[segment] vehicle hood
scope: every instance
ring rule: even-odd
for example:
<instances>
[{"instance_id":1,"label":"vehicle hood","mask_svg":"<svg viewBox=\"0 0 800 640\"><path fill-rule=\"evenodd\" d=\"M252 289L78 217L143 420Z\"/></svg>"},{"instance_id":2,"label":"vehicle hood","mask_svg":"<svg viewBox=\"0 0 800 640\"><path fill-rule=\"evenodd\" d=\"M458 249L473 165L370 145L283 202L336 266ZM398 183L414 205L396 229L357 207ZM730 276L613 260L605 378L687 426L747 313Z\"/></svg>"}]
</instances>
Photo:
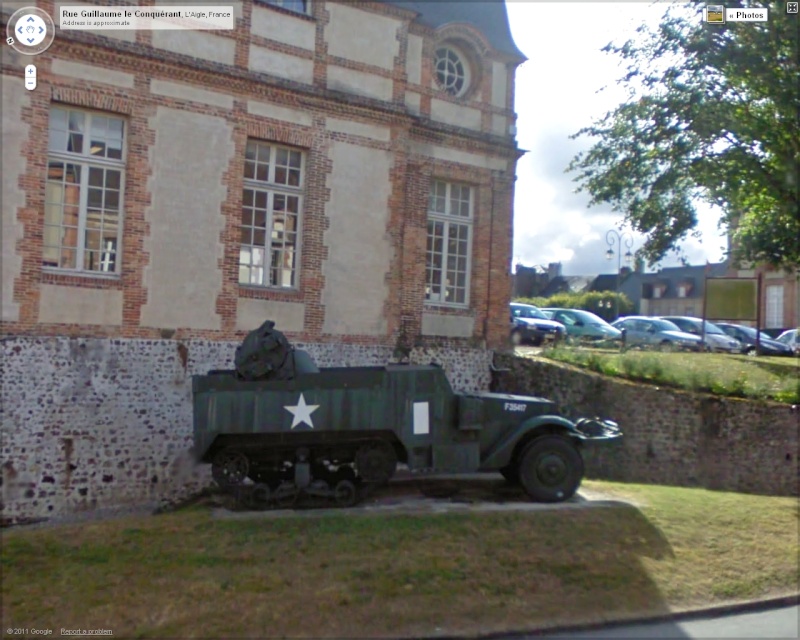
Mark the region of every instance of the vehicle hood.
<instances>
[{"instance_id":1,"label":"vehicle hood","mask_svg":"<svg viewBox=\"0 0 800 640\"><path fill-rule=\"evenodd\" d=\"M707 342L727 346L740 346L741 344L739 341L734 339L729 336L722 334L706 333L705 338Z\"/></svg>"},{"instance_id":2,"label":"vehicle hood","mask_svg":"<svg viewBox=\"0 0 800 640\"><path fill-rule=\"evenodd\" d=\"M780 351L790 352L792 348L785 344L772 339L766 338L762 336L760 340L761 347L765 347ZM755 345L755 339L752 339L751 344Z\"/></svg>"},{"instance_id":3,"label":"vehicle hood","mask_svg":"<svg viewBox=\"0 0 800 640\"><path fill-rule=\"evenodd\" d=\"M506 417L510 416L521 419L537 415L552 414L557 414L558 410L554 401L545 398L520 395L488 392L460 394L464 397L476 398L482 400L489 411L493 408Z\"/></svg>"},{"instance_id":4,"label":"vehicle hood","mask_svg":"<svg viewBox=\"0 0 800 640\"><path fill-rule=\"evenodd\" d=\"M700 342L700 338L696 335L681 331L667 330L659 332L663 335L674 338L674 339L692 342Z\"/></svg>"},{"instance_id":5,"label":"vehicle hood","mask_svg":"<svg viewBox=\"0 0 800 640\"><path fill-rule=\"evenodd\" d=\"M597 334L602 334L607 336L616 337L621 336L621 331L615 327L608 325L599 325L594 324L590 325L587 325L587 329L591 330L592 333Z\"/></svg>"}]
</instances>

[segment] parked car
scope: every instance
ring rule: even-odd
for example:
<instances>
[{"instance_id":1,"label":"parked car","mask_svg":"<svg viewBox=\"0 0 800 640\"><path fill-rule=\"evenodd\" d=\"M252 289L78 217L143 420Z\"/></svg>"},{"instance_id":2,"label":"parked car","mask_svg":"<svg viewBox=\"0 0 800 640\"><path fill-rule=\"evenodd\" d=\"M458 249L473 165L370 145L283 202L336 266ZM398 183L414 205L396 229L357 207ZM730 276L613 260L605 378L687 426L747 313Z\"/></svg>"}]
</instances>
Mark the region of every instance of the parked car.
<instances>
[{"instance_id":1,"label":"parked car","mask_svg":"<svg viewBox=\"0 0 800 640\"><path fill-rule=\"evenodd\" d=\"M705 321L705 343L709 351L736 353L740 353L743 349L742 344L729 336L717 326L709 321ZM678 326L680 330L702 337L703 331L703 320L699 318L680 316L662 316L662 319L667 320Z\"/></svg>"},{"instance_id":2,"label":"parked car","mask_svg":"<svg viewBox=\"0 0 800 640\"><path fill-rule=\"evenodd\" d=\"M793 352L789 346L771 338L762 331L758 332L754 328L742 325L717 322L717 326L721 328L726 334L742 343L744 353L750 355L792 356ZM759 338L759 344L757 350L757 335Z\"/></svg>"},{"instance_id":3,"label":"parked car","mask_svg":"<svg viewBox=\"0 0 800 640\"><path fill-rule=\"evenodd\" d=\"M558 342L566 336L566 330L563 324L551 320L536 306L518 303L510 303L511 331L510 337L512 344L517 345L528 343L538 346L545 342Z\"/></svg>"},{"instance_id":4,"label":"parked car","mask_svg":"<svg viewBox=\"0 0 800 640\"><path fill-rule=\"evenodd\" d=\"M791 349L795 355L800 355L800 333L796 328L791 330L788 330L782 333L777 337L776 341L786 345Z\"/></svg>"},{"instance_id":5,"label":"parked car","mask_svg":"<svg viewBox=\"0 0 800 640\"><path fill-rule=\"evenodd\" d=\"M625 345L633 347L651 347L666 350L681 350L702 351L704 346L700 337L680 330L678 326L667 320L658 318L639 316L630 316L619 319L612 323L613 327L625 331Z\"/></svg>"},{"instance_id":6,"label":"parked car","mask_svg":"<svg viewBox=\"0 0 800 640\"><path fill-rule=\"evenodd\" d=\"M568 340L586 342L598 342L609 341L620 342L622 335L620 331L595 314L584 310L555 308L545 308L541 310L553 320L565 326Z\"/></svg>"}]
</instances>

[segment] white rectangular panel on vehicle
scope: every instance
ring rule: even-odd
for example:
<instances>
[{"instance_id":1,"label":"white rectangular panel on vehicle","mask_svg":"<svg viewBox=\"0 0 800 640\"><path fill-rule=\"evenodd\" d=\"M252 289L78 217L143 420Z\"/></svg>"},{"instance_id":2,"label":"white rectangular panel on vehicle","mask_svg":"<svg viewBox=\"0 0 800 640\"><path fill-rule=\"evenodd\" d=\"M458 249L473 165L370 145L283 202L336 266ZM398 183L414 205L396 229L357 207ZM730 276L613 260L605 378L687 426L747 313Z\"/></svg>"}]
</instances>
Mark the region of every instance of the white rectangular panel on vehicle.
<instances>
[{"instance_id":1,"label":"white rectangular panel on vehicle","mask_svg":"<svg viewBox=\"0 0 800 640\"><path fill-rule=\"evenodd\" d=\"M429 402L415 402L413 406L413 431L414 435L422 435L429 434Z\"/></svg>"}]
</instances>

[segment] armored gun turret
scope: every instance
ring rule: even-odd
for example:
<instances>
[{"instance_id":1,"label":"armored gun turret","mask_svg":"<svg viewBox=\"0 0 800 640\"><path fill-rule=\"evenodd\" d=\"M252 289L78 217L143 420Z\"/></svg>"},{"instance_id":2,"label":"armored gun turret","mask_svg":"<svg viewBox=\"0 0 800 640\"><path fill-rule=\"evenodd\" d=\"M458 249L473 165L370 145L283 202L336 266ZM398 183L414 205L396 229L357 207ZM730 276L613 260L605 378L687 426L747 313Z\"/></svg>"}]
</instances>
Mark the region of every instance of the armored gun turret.
<instances>
[{"instance_id":1,"label":"armored gun turret","mask_svg":"<svg viewBox=\"0 0 800 640\"><path fill-rule=\"evenodd\" d=\"M282 332L275 329L275 321L267 320L257 329L248 334L236 351L235 358L235 366L238 376L243 380L253 381L258 380L290 380L301 374L320 372L312 357L306 351L296 350L292 347Z\"/></svg>"},{"instance_id":2,"label":"armored gun turret","mask_svg":"<svg viewBox=\"0 0 800 640\"><path fill-rule=\"evenodd\" d=\"M615 439L623 435L614 421L585 417L574 421L562 416L553 402L542 398L492 393L454 393L443 370L437 365L390 364L383 366L318 369L309 355L294 349L270 320L248 335L236 353L235 371L216 371L193 377L195 452L200 462L212 463L212 476L221 487L237 495L247 495L253 507L290 506L307 497L350 507L369 489L390 481L399 462L413 471L464 473L499 470L511 483L519 483L534 500L556 503L570 498L579 488L584 472L582 450L590 443Z\"/></svg>"}]
</instances>

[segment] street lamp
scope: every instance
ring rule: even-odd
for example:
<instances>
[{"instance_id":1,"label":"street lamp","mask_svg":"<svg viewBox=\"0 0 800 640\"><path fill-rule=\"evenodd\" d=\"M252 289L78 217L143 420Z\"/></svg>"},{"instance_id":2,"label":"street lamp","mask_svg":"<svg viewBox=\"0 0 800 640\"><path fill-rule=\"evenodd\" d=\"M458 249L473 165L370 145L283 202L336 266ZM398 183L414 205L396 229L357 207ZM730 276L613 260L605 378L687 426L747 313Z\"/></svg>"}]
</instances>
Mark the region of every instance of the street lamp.
<instances>
[{"instance_id":1,"label":"street lamp","mask_svg":"<svg viewBox=\"0 0 800 640\"><path fill-rule=\"evenodd\" d=\"M621 250L623 245L627 250L624 256L626 263L630 263L634 257L631 251L634 241L632 235L627 232L620 232L614 229L610 229L606 235L606 241L609 248L605 254L607 260L611 261L616 253L618 264L616 274L616 285L615 290L616 294L614 308L614 312L615 320L619 315L619 294L621 263L623 256ZM618 247L618 252L614 251L614 246Z\"/></svg>"}]
</instances>

